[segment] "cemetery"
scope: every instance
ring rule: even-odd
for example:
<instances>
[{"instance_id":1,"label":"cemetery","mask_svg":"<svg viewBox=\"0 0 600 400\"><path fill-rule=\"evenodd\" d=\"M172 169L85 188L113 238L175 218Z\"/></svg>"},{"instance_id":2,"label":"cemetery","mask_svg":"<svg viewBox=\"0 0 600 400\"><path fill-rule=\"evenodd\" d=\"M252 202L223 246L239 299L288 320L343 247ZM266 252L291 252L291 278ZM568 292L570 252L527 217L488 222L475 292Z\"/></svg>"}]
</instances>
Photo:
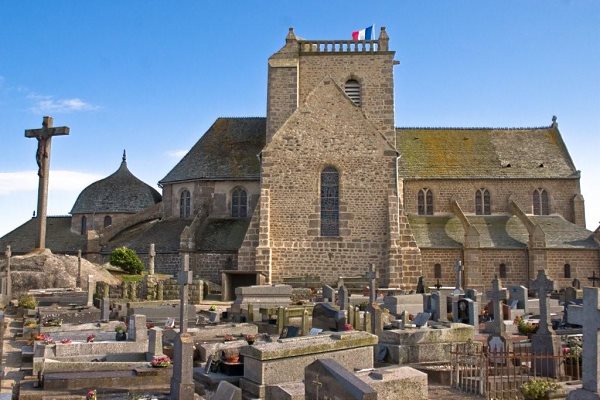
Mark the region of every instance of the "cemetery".
<instances>
[{"instance_id":1,"label":"cemetery","mask_svg":"<svg viewBox=\"0 0 600 400\"><path fill-rule=\"evenodd\" d=\"M137 398L176 399L208 398L217 399L427 399L429 385L442 385L483 398L523 398L529 387L555 381L550 398L588 399L598 395L598 368L599 288L581 286L579 282L558 293L551 278L541 269L529 286L506 286L496 277L487 293L462 287L461 264L456 263L456 284L454 288L427 287L420 277L418 293L381 289L373 265L362 279L339 279L339 287L304 288L293 284L241 286L233 289L235 296L228 302L215 295L204 295L204 284L190 273L184 253L182 269L176 280L179 296L158 294L159 278L148 273L135 290L113 282L97 281L90 275L74 288L30 289L18 298L6 302L3 317L21 323L12 340L19 344L22 378L15 382L15 399L84 399L92 389L97 399ZM9 285L6 273L2 278L2 293L5 297Z\"/></svg>"}]
</instances>

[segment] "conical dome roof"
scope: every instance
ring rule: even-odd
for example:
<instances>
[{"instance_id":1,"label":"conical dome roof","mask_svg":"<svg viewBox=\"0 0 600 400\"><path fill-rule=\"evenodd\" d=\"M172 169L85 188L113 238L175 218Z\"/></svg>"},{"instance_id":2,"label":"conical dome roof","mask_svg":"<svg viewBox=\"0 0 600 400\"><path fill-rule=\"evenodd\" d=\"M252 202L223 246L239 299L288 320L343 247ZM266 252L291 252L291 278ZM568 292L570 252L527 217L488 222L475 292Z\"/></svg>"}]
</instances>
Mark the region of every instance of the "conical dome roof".
<instances>
[{"instance_id":1,"label":"conical dome roof","mask_svg":"<svg viewBox=\"0 0 600 400\"><path fill-rule=\"evenodd\" d=\"M124 151L122 162L118 170L111 175L90 185L83 190L78 197L71 211L71 214L116 213L133 213L138 212L161 201L161 195L153 188L137 178L128 170L126 160L126 155Z\"/></svg>"}]
</instances>

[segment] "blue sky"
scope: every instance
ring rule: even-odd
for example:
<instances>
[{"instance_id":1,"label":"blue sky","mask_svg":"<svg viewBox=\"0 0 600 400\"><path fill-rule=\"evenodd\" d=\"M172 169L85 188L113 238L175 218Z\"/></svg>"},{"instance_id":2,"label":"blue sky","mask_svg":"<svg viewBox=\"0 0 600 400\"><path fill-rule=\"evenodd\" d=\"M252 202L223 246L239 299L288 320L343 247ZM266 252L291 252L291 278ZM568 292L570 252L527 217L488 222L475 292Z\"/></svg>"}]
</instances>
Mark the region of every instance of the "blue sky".
<instances>
[{"instance_id":1,"label":"blue sky","mask_svg":"<svg viewBox=\"0 0 600 400\"><path fill-rule=\"evenodd\" d=\"M598 162L600 123L600 0L556 1L379 1L370 3L345 1L122 1L0 1L0 236L29 219L36 206L37 177L34 155L37 141L23 137L24 129L40 127L43 114L55 117L55 125L69 125L72 135L53 139L50 184L49 215L67 215L80 191L90 183L117 170L123 149L127 149L129 170L154 187L219 116L265 116L267 58L282 46L289 26L293 26L298 36L313 39L350 39L351 31L373 24L387 27L391 46L401 64L395 68L396 126L496 126L501 127L548 126L554 114L577 168L582 171L581 189L586 200L588 228L595 229L600 221L600 166Z\"/></svg>"}]
</instances>

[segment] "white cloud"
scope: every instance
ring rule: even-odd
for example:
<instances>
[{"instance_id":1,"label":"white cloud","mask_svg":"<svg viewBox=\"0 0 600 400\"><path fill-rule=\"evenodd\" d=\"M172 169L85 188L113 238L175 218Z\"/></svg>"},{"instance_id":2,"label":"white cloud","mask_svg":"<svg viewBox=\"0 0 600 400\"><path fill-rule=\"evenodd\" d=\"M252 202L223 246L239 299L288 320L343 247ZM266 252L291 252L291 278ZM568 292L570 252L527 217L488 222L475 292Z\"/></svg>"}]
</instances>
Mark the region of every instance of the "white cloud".
<instances>
[{"instance_id":1,"label":"white cloud","mask_svg":"<svg viewBox=\"0 0 600 400\"><path fill-rule=\"evenodd\" d=\"M167 152L167 155L171 157L180 159L181 158L185 156L188 152L188 150L172 150Z\"/></svg>"},{"instance_id":2,"label":"white cloud","mask_svg":"<svg viewBox=\"0 0 600 400\"><path fill-rule=\"evenodd\" d=\"M41 95L33 93L31 93L26 97L34 101L31 111L37 113L47 113L66 112L89 111L98 109L99 107L86 102L78 98L64 99L56 99L52 96Z\"/></svg>"},{"instance_id":3,"label":"white cloud","mask_svg":"<svg viewBox=\"0 0 600 400\"><path fill-rule=\"evenodd\" d=\"M100 175L74 171L62 170L53 170L50 172L49 185L50 183L49 191L56 191L73 192L78 193L89 184L102 178ZM37 191L38 185L38 180L37 171L33 170L24 171L0 173L0 196L6 196L18 192Z\"/></svg>"}]
</instances>

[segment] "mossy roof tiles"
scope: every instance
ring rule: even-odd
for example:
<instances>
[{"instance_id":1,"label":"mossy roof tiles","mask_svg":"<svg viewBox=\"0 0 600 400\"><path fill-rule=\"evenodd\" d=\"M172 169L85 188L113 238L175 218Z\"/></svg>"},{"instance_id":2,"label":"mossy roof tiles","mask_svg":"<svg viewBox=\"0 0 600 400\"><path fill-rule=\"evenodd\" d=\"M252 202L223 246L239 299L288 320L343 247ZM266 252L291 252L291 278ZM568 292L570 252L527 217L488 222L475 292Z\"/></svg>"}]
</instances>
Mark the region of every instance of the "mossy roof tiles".
<instances>
[{"instance_id":1,"label":"mossy roof tiles","mask_svg":"<svg viewBox=\"0 0 600 400\"><path fill-rule=\"evenodd\" d=\"M169 220L155 220L136 225L125 230L113 238L108 244L103 247L102 252L106 254L118 247L125 246L134 249L137 253L144 254L148 252L151 243L155 243L155 251L158 253L171 253L178 252L180 247L180 237L183 230L187 225L191 223L189 220L171 219Z\"/></svg>"},{"instance_id":2,"label":"mossy roof tiles","mask_svg":"<svg viewBox=\"0 0 600 400\"><path fill-rule=\"evenodd\" d=\"M46 247L56 253L75 253L79 250L85 251L85 237L71 231L71 216L47 216L47 222ZM35 246L35 241L37 229L37 218L32 218L0 239L0 249L4 249L10 244L13 254L24 254L33 250Z\"/></svg>"},{"instance_id":3,"label":"mossy roof tiles","mask_svg":"<svg viewBox=\"0 0 600 400\"><path fill-rule=\"evenodd\" d=\"M478 128L396 128L397 146L401 156L399 163L400 175L406 178L422 179L435 178L564 178L577 176L577 172L556 126L540 128L516 128L512 129Z\"/></svg>"},{"instance_id":4,"label":"mossy roof tiles","mask_svg":"<svg viewBox=\"0 0 600 400\"><path fill-rule=\"evenodd\" d=\"M173 169L159 182L163 184L190 180L259 179L260 169L259 161L257 156L265 145L266 125L266 118L218 118L215 122Z\"/></svg>"},{"instance_id":5,"label":"mossy roof tiles","mask_svg":"<svg viewBox=\"0 0 600 400\"><path fill-rule=\"evenodd\" d=\"M242 243L250 221L249 218L243 219L223 218L225 219L209 218L197 232L196 241L196 249L202 251L237 251L240 247Z\"/></svg>"},{"instance_id":6,"label":"mossy roof tiles","mask_svg":"<svg viewBox=\"0 0 600 400\"><path fill-rule=\"evenodd\" d=\"M114 213L135 213L147 208L161 201L162 197L156 190L136 177L128 170L126 161L123 161L116 172L105 178L91 184L80 193L71 211L71 214Z\"/></svg>"}]
</instances>

